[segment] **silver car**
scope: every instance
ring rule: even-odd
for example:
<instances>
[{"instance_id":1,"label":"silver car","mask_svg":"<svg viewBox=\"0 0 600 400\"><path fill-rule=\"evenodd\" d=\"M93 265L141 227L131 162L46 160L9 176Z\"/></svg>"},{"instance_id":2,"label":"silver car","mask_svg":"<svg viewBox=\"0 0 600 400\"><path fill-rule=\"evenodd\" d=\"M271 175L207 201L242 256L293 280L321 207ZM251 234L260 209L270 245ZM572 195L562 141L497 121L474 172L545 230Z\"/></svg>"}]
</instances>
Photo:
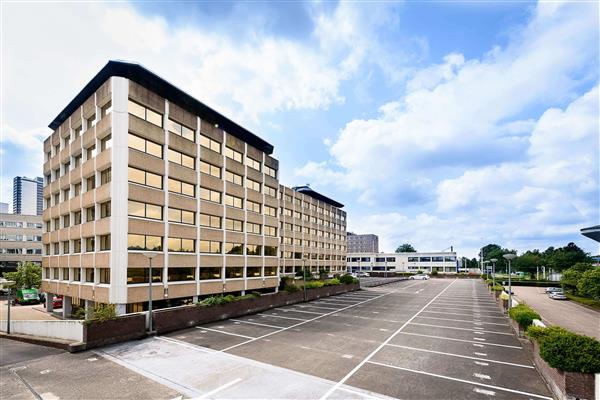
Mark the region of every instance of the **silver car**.
<instances>
[{"instance_id":1,"label":"silver car","mask_svg":"<svg viewBox=\"0 0 600 400\"><path fill-rule=\"evenodd\" d=\"M549 296L551 299L558 300L567 300L567 298L563 291L557 291L549 294Z\"/></svg>"}]
</instances>

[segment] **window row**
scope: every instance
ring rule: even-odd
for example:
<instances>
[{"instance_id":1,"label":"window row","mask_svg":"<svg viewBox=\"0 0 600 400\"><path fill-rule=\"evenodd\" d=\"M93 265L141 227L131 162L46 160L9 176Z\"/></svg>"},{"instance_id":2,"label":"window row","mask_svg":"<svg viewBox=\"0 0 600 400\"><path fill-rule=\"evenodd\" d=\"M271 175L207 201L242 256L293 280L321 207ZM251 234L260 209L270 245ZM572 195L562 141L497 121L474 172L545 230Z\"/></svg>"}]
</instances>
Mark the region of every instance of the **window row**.
<instances>
[{"instance_id":1,"label":"window row","mask_svg":"<svg viewBox=\"0 0 600 400\"><path fill-rule=\"evenodd\" d=\"M207 267L199 267L199 280L219 280L223 278L228 279L259 277L263 276L268 277L277 275L277 267L271 266L249 266L245 267L246 273L244 276L244 267ZM167 282L178 281L196 281L196 267L172 267L167 269ZM149 268L127 268L127 284L141 284L148 283L150 279ZM158 283L163 282L164 272L164 268L152 268L152 282Z\"/></svg>"},{"instance_id":2,"label":"window row","mask_svg":"<svg viewBox=\"0 0 600 400\"><path fill-rule=\"evenodd\" d=\"M294 259L299 260L303 259L303 254L305 257L305 259L320 260L327 260L340 261L344 260L344 256L332 254L314 253L293 252L289 251L281 251L280 258L287 259Z\"/></svg>"},{"instance_id":3,"label":"window row","mask_svg":"<svg viewBox=\"0 0 600 400\"><path fill-rule=\"evenodd\" d=\"M75 282L106 284L110 284L110 268L80 268L58 267L52 268L44 268L43 277L45 279L60 280ZM96 269L98 273L96 276Z\"/></svg>"},{"instance_id":4,"label":"window row","mask_svg":"<svg viewBox=\"0 0 600 400\"><path fill-rule=\"evenodd\" d=\"M91 222L97 220L97 208L99 213L99 219L107 218L111 216L111 200L103 203L98 204L76 211L45 221L46 232L51 232L51 231L78 225L84 222ZM85 216L85 220L81 219Z\"/></svg>"},{"instance_id":5,"label":"window row","mask_svg":"<svg viewBox=\"0 0 600 400\"><path fill-rule=\"evenodd\" d=\"M101 235L78 239L56 242L45 245L45 255L60 255L75 254L85 252L106 251L111 249L111 234Z\"/></svg>"}]
</instances>

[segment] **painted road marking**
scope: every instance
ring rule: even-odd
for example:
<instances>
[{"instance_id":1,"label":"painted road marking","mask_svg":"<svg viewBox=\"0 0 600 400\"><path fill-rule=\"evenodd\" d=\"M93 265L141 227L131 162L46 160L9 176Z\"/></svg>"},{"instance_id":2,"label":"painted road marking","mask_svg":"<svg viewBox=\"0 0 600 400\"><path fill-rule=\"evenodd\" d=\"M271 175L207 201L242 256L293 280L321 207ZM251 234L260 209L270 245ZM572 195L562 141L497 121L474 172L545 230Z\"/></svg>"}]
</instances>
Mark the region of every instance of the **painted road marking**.
<instances>
[{"instance_id":1,"label":"painted road marking","mask_svg":"<svg viewBox=\"0 0 600 400\"><path fill-rule=\"evenodd\" d=\"M478 393L490 396L495 396L496 393L494 391L477 388L474 388L473 391Z\"/></svg>"},{"instance_id":2,"label":"painted road marking","mask_svg":"<svg viewBox=\"0 0 600 400\"><path fill-rule=\"evenodd\" d=\"M458 341L478 344L478 343L471 340L459 339L443 337L431 335L418 334L414 333L406 332L400 332L400 334L406 335L410 335L423 337L427 337L437 339L454 341ZM485 345L488 345L502 347L520 349L522 349L522 347L518 346L507 345L491 343L485 343ZM480 344L480 346L484 346L482 345Z\"/></svg>"},{"instance_id":3,"label":"painted road marking","mask_svg":"<svg viewBox=\"0 0 600 400\"><path fill-rule=\"evenodd\" d=\"M430 313L443 314L468 316L472 317L473 315L471 314L457 313L441 311L422 311L425 312ZM505 320L507 318L505 317L485 316L481 316L484 318L492 318L501 319Z\"/></svg>"},{"instance_id":4,"label":"painted road marking","mask_svg":"<svg viewBox=\"0 0 600 400\"><path fill-rule=\"evenodd\" d=\"M481 348L485 347L485 346L481 344L473 343L473 346L477 347L481 347Z\"/></svg>"},{"instance_id":5,"label":"painted road marking","mask_svg":"<svg viewBox=\"0 0 600 400\"><path fill-rule=\"evenodd\" d=\"M441 326L430 324L413 323L410 324L412 325L427 326L448 329L463 330L470 331L474 331L474 333L479 334L489 333L496 334L513 336L513 334L511 333L507 333L491 331L482 330L484 328L478 328L479 330L474 330L477 329L477 328L472 329L468 328L453 327L447 326Z\"/></svg>"},{"instance_id":6,"label":"painted road marking","mask_svg":"<svg viewBox=\"0 0 600 400\"><path fill-rule=\"evenodd\" d=\"M238 383L243 380L241 378L237 378L233 380L221 386L220 386L213 390L199 397L198 398L198 399L202 399L207 398L215 394L232 386Z\"/></svg>"},{"instance_id":7,"label":"painted road marking","mask_svg":"<svg viewBox=\"0 0 600 400\"><path fill-rule=\"evenodd\" d=\"M254 325L267 327L277 329L282 329L286 327L260 323L248 321L246 320L230 319L230 321L234 321L236 322Z\"/></svg>"},{"instance_id":8,"label":"painted road marking","mask_svg":"<svg viewBox=\"0 0 600 400\"><path fill-rule=\"evenodd\" d=\"M488 375L483 374L479 373L474 373L473 376L477 378L487 380L491 380L491 377Z\"/></svg>"},{"instance_id":9,"label":"painted road marking","mask_svg":"<svg viewBox=\"0 0 600 400\"><path fill-rule=\"evenodd\" d=\"M432 350L417 348L409 346L390 344L387 346L407 349L417 351L430 353L451 356L461 358L490 362L498 364L508 365L512 366L525 368L534 369L534 365L527 365L501 361L484 358L467 356L463 355ZM485 353L474 352L475 355L484 356L488 355Z\"/></svg>"},{"instance_id":10,"label":"painted road marking","mask_svg":"<svg viewBox=\"0 0 600 400\"><path fill-rule=\"evenodd\" d=\"M320 399L321 400L327 399L333 392L343 384L351 377L367 362L380 350L387 344L399 333L415 318L449 288L455 283L456 283L456 279L455 279L426 304L397 330L391 335L374 350L357 365L347 374L323 395Z\"/></svg>"},{"instance_id":11,"label":"painted road marking","mask_svg":"<svg viewBox=\"0 0 600 400\"><path fill-rule=\"evenodd\" d=\"M282 310L280 311L287 312L295 312L311 314L321 315L325 315L328 313L323 313L310 311L291 309L285 309L287 310Z\"/></svg>"},{"instance_id":12,"label":"painted road marking","mask_svg":"<svg viewBox=\"0 0 600 400\"><path fill-rule=\"evenodd\" d=\"M245 335L238 334L221 330L203 327L202 329L204 329L210 331L224 334L234 336L250 339L253 339L253 337ZM195 328L199 329L201 328L197 327Z\"/></svg>"},{"instance_id":13,"label":"painted road marking","mask_svg":"<svg viewBox=\"0 0 600 400\"><path fill-rule=\"evenodd\" d=\"M471 320L453 319L446 318L434 317L420 316L417 318L433 319L440 320L444 320L458 322L472 322ZM502 323L488 322L473 322L476 325L486 324L487 325L509 326L509 324Z\"/></svg>"},{"instance_id":14,"label":"painted road marking","mask_svg":"<svg viewBox=\"0 0 600 400\"><path fill-rule=\"evenodd\" d=\"M271 317L283 319L294 320L305 321L305 319L300 318L290 317L280 316L276 314L260 314L261 317Z\"/></svg>"},{"instance_id":15,"label":"painted road marking","mask_svg":"<svg viewBox=\"0 0 600 400\"><path fill-rule=\"evenodd\" d=\"M401 367L370 361L368 363L385 367L392 368L409 372L431 376L454 381L475 385L498 390L539 398L549 400L554 400L550 397L541 395L498 386L480 383L480 382L461 379L432 373L416 370Z\"/></svg>"},{"instance_id":16,"label":"painted road marking","mask_svg":"<svg viewBox=\"0 0 600 400\"><path fill-rule=\"evenodd\" d=\"M474 361L474 362L476 365L485 366L489 366L489 363L478 361Z\"/></svg>"},{"instance_id":17,"label":"painted road marking","mask_svg":"<svg viewBox=\"0 0 600 400\"><path fill-rule=\"evenodd\" d=\"M339 309L328 307L315 306L307 305L299 305L296 307L307 308L305 307L315 308L319 309L332 310L336 311L339 310ZM325 313L324 315L326 315Z\"/></svg>"},{"instance_id":18,"label":"painted road marking","mask_svg":"<svg viewBox=\"0 0 600 400\"><path fill-rule=\"evenodd\" d=\"M485 341L488 339L475 337L474 336L473 340L484 341Z\"/></svg>"}]
</instances>

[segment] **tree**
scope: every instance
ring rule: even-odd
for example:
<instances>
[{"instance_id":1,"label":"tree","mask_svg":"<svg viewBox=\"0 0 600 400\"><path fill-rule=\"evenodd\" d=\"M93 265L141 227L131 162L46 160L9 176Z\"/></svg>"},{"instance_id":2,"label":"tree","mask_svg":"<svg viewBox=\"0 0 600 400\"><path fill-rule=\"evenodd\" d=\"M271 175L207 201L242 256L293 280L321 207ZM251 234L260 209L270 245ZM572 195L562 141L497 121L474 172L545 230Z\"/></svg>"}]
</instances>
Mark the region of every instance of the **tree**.
<instances>
[{"instance_id":1,"label":"tree","mask_svg":"<svg viewBox=\"0 0 600 400\"><path fill-rule=\"evenodd\" d=\"M578 291L579 284L582 277L584 273L594 268L591 264L585 263L578 263L569 268L563 271L561 278L561 285L567 289L573 291Z\"/></svg>"},{"instance_id":2,"label":"tree","mask_svg":"<svg viewBox=\"0 0 600 400\"><path fill-rule=\"evenodd\" d=\"M516 253L516 251L507 249L500 246L496 244L488 244L482 248L483 258L484 261L489 261L492 259L496 259L496 266L495 271L500 272L502 271L507 272L508 268L508 264L502 255L509 253Z\"/></svg>"},{"instance_id":3,"label":"tree","mask_svg":"<svg viewBox=\"0 0 600 400\"><path fill-rule=\"evenodd\" d=\"M582 274L577 285L577 290L580 295L600 301L600 268L594 268L586 271Z\"/></svg>"},{"instance_id":4,"label":"tree","mask_svg":"<svg viewBox=\"0 0 600 400\"><path fill-rule=\"evenodd\" d=\"M589 255L571 241L564 247L556 249L550 247L545 253L545 265L556 271L561 271L571 267L578 263L587 263L591 262Z\"/></svg>"},{"instance_id":5,"label":"tree","mask_svg":"<svg viewBox=\"0 0 600 400\"><path fill-rule=\"evenodd\" d=\"M539 251L536 249L532 251L527 251L512 261L512 265L514 269L520 271L527 272L531 274L536 274L537 268L543 265L542 256Z\"/></svg>"},{"instance_id":6,"label":"tree","mask_svg":"<svg viewBox=\"0 0 600 400\"><path fill-rule=\"evenodd\" d=\"M397 248L395 252L397 253L416 252L418 251L409 243L404 243Z\"/></svg>"},{"instance_id":7,"label":"tree","mask_svg":"<svg viewBox=\"0 0 600 400\"><path fill-rule=\"evenodd\" d=\"M39 288L41 284L42 272L41 266L28 261L29 262L19 263L15 272L5 272L3 275L5 279L15 282L14 288L19 289L24 289Z\"/></svg>"}]
</instances>

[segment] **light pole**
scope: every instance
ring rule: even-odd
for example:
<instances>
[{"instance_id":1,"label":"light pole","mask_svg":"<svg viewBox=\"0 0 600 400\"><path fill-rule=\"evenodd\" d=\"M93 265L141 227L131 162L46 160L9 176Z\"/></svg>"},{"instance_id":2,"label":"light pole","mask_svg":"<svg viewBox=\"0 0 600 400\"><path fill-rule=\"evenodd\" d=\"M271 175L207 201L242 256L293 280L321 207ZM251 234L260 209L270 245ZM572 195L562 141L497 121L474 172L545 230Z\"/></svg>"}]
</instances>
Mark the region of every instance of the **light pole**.
<instances>
[{"instance_id":1,"label":"light pole","mask_svg":"<svg viewBox=\"0 0 600 400\"><path fill-rule=\"evenodd\" d=\"M512 260L517 257L517 255L512 253L507 253L509 254L504 254L503 256L507 261L508 259L508 273L509 279L508 277L509 285L509 301L508 308L509 310L512 306L512 296L511 275L511 260Z\"/></svg>"},{"instance_id":2,"label":"light pole","mask_svg":"<svg viewBox=\"0 0 600 400\"><path fill-rule=\"evenodd\" d=\"M385 271L384 275L387 280L387 257L383 258L385 259L384 263L385 267Z\"/></svg>"},{"instance_id":3,"label":"light pole","mask_svg":"<svg viewBox=\"0 0 600 400\"><path fill-rule=\"evenodd\" d=\"M154 252L144 252L143 255L149 259L149 275L148 298L148 333L151 334L153 333L152 307L152 283L153 279L152 268L152 259L160 253Z\"/></svg>"},{"instance_id":4,"label":"light pole","mask_svg":"<svg viewBox=\"0 0 600 400\"><path fill-rule=\"evenodd\" d=\"M306 279L306 261L307 259L306 254L303 253L302 259L303 267L302 274L303 272L303 292L304 302L307 302L307 298Z\"/></svg>"},{"instance_id":5,"label":"light pole","mask_svg":"<svg viewBox=\"0 0 600 400\"><path fill-rule=\"evenodd\" d=\"M15 281L12 281L4 280L1 282L4 287L4 285L8 286L7 303L7 328L6 332L9 336L10 335L11 331L11 302L12 290L11 286L15 284Z\"/></svg>"},{"instance_id":6,"label":"light pole","mask_svg":"<svg viewBox=\"0 0 600 400\"><path fill-rule=\"evenodd\" d=\"M497 261L499 261L495 258L489 260L492 262L492 272L493 288L495 285L495 267Z\"/></svg>"}]
</instances>

